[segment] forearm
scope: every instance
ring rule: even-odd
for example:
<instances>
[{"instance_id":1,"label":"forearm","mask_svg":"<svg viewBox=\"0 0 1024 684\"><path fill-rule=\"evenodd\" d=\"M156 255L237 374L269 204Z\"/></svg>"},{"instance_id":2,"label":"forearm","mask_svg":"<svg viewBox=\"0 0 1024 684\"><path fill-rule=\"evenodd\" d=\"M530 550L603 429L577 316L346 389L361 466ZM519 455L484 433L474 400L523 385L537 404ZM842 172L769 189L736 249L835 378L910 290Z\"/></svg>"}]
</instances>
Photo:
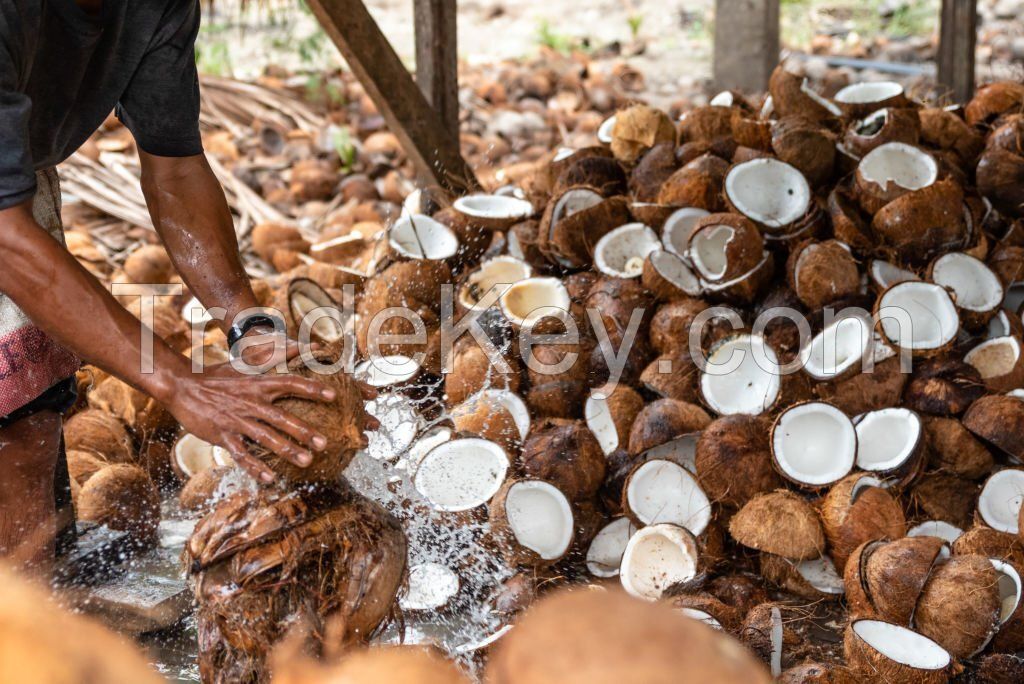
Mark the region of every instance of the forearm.
<instances>
[{"instance_id":1,"label":"forearm","mask_svg":"<svg viewBox=\"0 0 1024 684\"><path fill-rule=\"evenodd\" d=\"M84 359L117 376L162 401L166 401L173 390L173 378L188 371L188 362L153 334L153 373L143 373L143 333L141 323L118 303L104 287L75 261L73 257L35 222L27 204L0 211L0 291L10 297L35 323L57 341Z\"/></svg>"},{"instance_id":2,"label":"forearm","mask_svg":"<svg viewBox=\"0 0 1024 684\"><path fill-rule=\"evenodd\" d=\"M191 291L207 308L222 307L227 312L221 325L226 329L239 311L259 306L241 262L232 218L222 189L204 155L180 158L156 157L142 153L142 186L152 219L175 267Z\"/></svg>"}]
</instances>

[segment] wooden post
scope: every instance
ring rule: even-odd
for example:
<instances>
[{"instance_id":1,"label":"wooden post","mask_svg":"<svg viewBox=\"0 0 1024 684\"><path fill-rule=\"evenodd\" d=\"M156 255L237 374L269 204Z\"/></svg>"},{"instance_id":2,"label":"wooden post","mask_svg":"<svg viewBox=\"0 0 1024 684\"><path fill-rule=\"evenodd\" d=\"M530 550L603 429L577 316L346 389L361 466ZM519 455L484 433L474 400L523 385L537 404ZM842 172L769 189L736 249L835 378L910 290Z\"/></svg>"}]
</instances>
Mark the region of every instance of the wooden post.
<instances>
[{"instance_id":1,"label":"wooden post","mask_svg":"<svg viewBox=\"0 0 1024 684\"><path fill-rule=\"evenodd\" d=\"M414 0L414 10L416 53L416 81L427 100L439 115L444 125L444 130L456 142L459 136L459 123L456 0Z\"/></svg>"},{"instance_id":2,"label":"wooden post","mask_svg":"<svg viewBox=\"0 0 1024 684\"><path fill-rule=\"evenodd\" d=\"M421 176L432 178L442 187L457 194L473 191L480 185L460 153L457 139L452 140L439 113L432 108L364 5L360 0L309 0L309 6L375 104L391 130L397 137Z\"/></svg>"},{"instance_id":3,"label":"wooden post","mask_svg":"<svg viewBox=\"0 0 1024 684\"><path fill-rule=\"evenodd\" d=\"M769 78L779 59L779 0L716 0L713 60L713 80L718 89L736 89L749 92L766 91Z\"/></svg>"},{"instance_id":4,"label":"wooden post","mask_svg":"<svg viewBox=\"0 0 1024 684\"><path fill-rule=\"evenodd\" d=\"M955 101L959 103L966 103L974 94L974 82L976 33L976 0L942 0L940 23L940 32L937 59L938 83L949 89Z\"/></svg>"}]
</instances>

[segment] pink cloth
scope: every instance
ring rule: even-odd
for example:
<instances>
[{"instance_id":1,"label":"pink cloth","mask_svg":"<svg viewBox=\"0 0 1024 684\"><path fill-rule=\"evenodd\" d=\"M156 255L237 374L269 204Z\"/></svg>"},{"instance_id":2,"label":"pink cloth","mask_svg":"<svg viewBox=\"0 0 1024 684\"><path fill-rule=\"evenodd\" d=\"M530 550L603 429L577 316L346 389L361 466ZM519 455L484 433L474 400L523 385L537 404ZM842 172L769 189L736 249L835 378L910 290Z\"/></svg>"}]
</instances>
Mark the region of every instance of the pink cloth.
<instances>
[{"instance_id":1,"label":"pink cloth","mask_svg":"<svg viewBox=\"0 0 1024 684\"><path fill-rule=\"evenodd\" d=\"M0 416L4 416L31 402L52 386L76 372L80 363L74 354L57 343L39 328L8 298L0 292ZM60 190L56 169L48 169L37 173L37 190L33 202L33 214L37 222L53 237L63 243L63 232L60 214Z\"/></svg>"}]
</instances>

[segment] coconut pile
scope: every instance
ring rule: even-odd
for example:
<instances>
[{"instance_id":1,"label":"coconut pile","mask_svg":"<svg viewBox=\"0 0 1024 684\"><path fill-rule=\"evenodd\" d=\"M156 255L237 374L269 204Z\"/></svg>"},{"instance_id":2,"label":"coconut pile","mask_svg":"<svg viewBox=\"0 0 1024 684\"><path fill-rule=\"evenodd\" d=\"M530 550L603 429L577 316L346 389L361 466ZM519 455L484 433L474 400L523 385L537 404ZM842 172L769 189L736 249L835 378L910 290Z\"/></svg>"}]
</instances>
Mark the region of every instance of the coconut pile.
<instances>
[{"instance_id":1,"label":"coconut pile","mask_svg":"<svg viewBox=\"0 0 1024 684\"><path fill-rule=\"evenodd\" d=\"M442 616L465 597L467 567L437 563L407 566L407 540L397 517L345 484L346 468L364 458L381 463L416 492L402 516L429 516L451 530L472 529L504 567L499 587L479 599L503 626L461 658L484 668L489 682L568 682L585 662L594 681L678 681L681 667L710 682L731 666L743 682L765 677L763 667L788 681L944 681L957 676L1012 682L1024 673L1024 546L1019 519L1024 487L1024 327L1020 307L1024 268L1024 85L988 84L965 106L940 108L912 100L897 83L852 84L828 99L780 66L762 99L726 92L676 118L646 105L623 106L597 126L578 122L568 146L490 166L481 192L450 200L365 174L304 177L291 167L290 197L316 184L319 203L339 196L332 222L262 221L251 227L252 262L265 270L252 284L261 302L282 312L291 334L321 343L323 360L349 360L355 373L319 376L339 390L333 407L282 401L332 438L311 469L285 469L274 488L244 481L227 452L181 432L163 406L93 367L80 373L83 400L65 429L78 516L131 532L142 548L153 543L162 487L202 517L185 551L197 603L203 681L263 681L294 666L306 682L329 666L303 661L298 652L334 659L410 614ZM224 338L187 293L157 298L154 328L172 347L208 362L227 359ZM107 281L160 284L178 281L165 252L149 244L134 250ZM75 254L91 267L104 260L96 240L75 231ZM565 584L591 587L545 601L516 620L538 597ZM445 331L470 318L476 326L447 349ZM693 661L684 637L722 655ZM378 396L364 401L353 377L376 388ZM410 671L447 666L426 654ZM584 619L580 631L555 626ZM411 318L381 316L399 307ZM365 432L369 414L382 425Z\"/></svg>"}]
</instances>

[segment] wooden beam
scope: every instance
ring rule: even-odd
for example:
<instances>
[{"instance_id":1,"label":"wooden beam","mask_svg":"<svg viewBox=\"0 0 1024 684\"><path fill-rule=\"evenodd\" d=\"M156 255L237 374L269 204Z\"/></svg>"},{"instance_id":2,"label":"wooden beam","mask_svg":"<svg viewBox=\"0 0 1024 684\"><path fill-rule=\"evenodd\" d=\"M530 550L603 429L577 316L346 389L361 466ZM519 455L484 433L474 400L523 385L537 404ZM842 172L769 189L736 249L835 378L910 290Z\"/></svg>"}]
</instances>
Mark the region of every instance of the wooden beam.
<instances>
[{"instance_id":1,"label":"wooden beam","mask_svg":"<svg viewBox=\"0 0 1024 684\"><path fill-rule=\"evenodd\" d=\"M713 80L718 89L736 89L749 92L766 91L769 77L779 60L780 49L779 44L779 0L716 0L713 60Z\"/></svg>"},{"instance_id":2,"label":"wooden beam","mask_svg":"<svg viewBox=\"0 0 1024 684\"><path fill-rule=\"evenodd\" d=\"M433 109L364 5L360 0L309 0L309 6L352 70L409 156L421 177L433 178L440 186L456 194L463 194L477 189L480 185L460 153L458 143L447 134L441 116Z\"/></svg>"},{"instance_id":3,"label":"wooden beam","mask_svg":"<svg viewBox=\"0 0 1024 684\"><path fill-rule=\"evenodd\" d=\"M955 101L959 103L966 103L974 95L974 83L977 9L975 0L942 0L940 20L940 33L937 58L938 81L940 85L948 88Z\"/></svg>"},{"instance_id":4,"label":"wooden beam","mask_svg":"<svg viewBox=\"0 0 1024 684\"><path fill-rule=\"evenodd\" d=\"M459 139L459 119L456 0L414 0L414 11L416 54L416 81L428 101L441 118L445 132L454 140Z\"/></svg>"}]
</instances>

